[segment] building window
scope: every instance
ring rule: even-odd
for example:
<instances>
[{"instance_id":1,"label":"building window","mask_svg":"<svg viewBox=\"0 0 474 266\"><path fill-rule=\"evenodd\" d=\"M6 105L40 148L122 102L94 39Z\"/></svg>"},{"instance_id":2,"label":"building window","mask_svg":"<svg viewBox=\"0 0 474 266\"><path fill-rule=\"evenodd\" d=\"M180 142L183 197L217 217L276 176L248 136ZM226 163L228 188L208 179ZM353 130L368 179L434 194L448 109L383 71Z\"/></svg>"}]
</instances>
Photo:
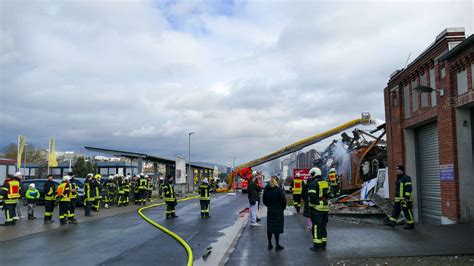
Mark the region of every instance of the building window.
<instances>
[{"instance_id":1,"label":"building window","mask_svg":"<svg viewBox=\"0 0 474 266\"><path fill-rule=\"evenodd\" d=\"M471 89L474 90L474 64L471 64Z\"/></svg>"},{"instance_id":2,"label":"building window","mask_svg":"<svg viewBox=\"0 0 474 266\"><path fill-rule=\"evenodd\" d=\"M433 107L437 105L437 97L436 86L435 69L433 68L431 68L429 72L430 86L433 90L431 93L431 106Z\"/></svg>"},{"instance_id":3,"label":"building window","mask_svg":"<svg viewBox=\"0 0 474 266\"><path fill-rule=\"evenodd\" d=\"M408 84L406 84L403 91L404 101L403 103L404 107L404 115L405 119L409 118L411 117L410 108L410 93Z\"/></svg>"},{"instance_id":4,"label":"building window","mask_svg":"<svg viewBox=\"0 0 474 266\"><path fill-rule=\"evenodd\" d=\"M446 72L444 66L440 66L440 78L445 78L446 74Z\"/></svg>"},{"instance_id":5,"label":"building window","mask_svg":"<svg viewBox=\"0 0 474 266\"><path fill-rule=\"evenodd\" d=\"M461 94L467 93L468 88L467 79L467 73L466 69L463 70L457 73L457 83L458 95L463 95Z\"/></svg>"},{"instance_id":6,"label":"building window","mask_svg":"<svg viewBox=\"0 0 474 266\"><path fill-rule=\"evenodd\" d=\"M394 107L398 106L398 88L393 88L392 93L391 91L391 95L392 107Z\"/></svg>"},{"instance_id":7,"label":"building window","mask_svg":"<svg viewBox=\"0 0 474 266\"><path fill-rule=\"evenodd\" d=\"M412 98L412 104L413 112L416 112L418 109L419 108L418 101L419 94L415 89L417 86L417 79L413 80L411 84Z\"/></svg>"},{"instance_id":8,"label":"building window","mask_svg":"<svg viewBox=\"0 0 474 266\"><path fill-rule=\"evenodd\" d=\"M422 92L421 95L421 107L428 107L428 92ZM423 86L427 86L426 75L425 77L425 72L424 72L419 75L420 85Z\"/></svg>"}]
</instances>

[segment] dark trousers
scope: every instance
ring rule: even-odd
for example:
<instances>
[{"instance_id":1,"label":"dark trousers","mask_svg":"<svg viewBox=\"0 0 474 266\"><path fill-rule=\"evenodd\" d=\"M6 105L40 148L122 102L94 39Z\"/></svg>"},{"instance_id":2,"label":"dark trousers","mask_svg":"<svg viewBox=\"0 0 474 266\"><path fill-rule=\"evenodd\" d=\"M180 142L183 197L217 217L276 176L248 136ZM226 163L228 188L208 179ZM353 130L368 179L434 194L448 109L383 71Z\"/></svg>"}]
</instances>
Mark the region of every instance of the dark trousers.
<instances>
[{"instance_id":1,"label":"dark trousers","mask_svg":"<svg viewBox=\"0 0 474 266\"><path fill-rule=\"evenodd\" d=\"M102 198L101 195L100 197L96 197L94 200L94 202L92 206L92 209L96 211L99 211L100 207L100 202Z\"/></svg>"},{"instance_id":2,"label":"dark trousers","mask_svg":"<svg viewBox=\"0 0 474 266\"><path fill-rule=\"evenodd\" d=\"M141 204L145 205L147 193L147 190L145 189L139 189L139 197L138 204L143 203Z\"/></svg>"},{"instance_id":3,"label":"dark trousers","mask_svg":"<svg viewBox=\"0 0 474 266\"><path fill-rule=\"evenodd\" d=\"M69 218L70 217L73 221L75 218L75 210L77 203L77 198L73 198L75 199L71 199L70 210Z\"/></svg>"},{"instance_id":4,"label":"dark trousers","mask_svg":"<svg viewBox=\"0 0 474 266\"><path fill-rule=\"evenodd\" d=\"M71 219L70 216L71 202L69 201L60 201L59 204L59 215L60 221L63 225L69 219Z\"/></svg>"},{"instance_id":5,"label":"dark trousers","mask_svg":"<svg viewBox=\"0 0 474 266\"><path fill-rule=\"evenodd\" d=\"M13 204L6 204L4 205L4 209L6 220L6 224L9 224L14 223L17 221L13 218L16 217L16 203L11 203Z\"/></svg>"},{"instance_id":6,"label":"dark trousers","mask_svg":"<svg viewBox=\"0 0 474 266\"><path fill-rule=\"evenodd\" d=\"M410 201L407 201L403 202L395 202L394 207L393 207L390 219L391 222L396 223L401 211L403 211L405 217L408 225L412 224L411 225L415 223L413 215L412 206L412 202Z\"/></svg>"},{"instance_id":7,"label":"dark trousers","mask_svg":"<svg viewBox=\"0 0 474 266\"><path fill-rule=\"evenodd\" d=\"M299 214L300 211L302 195L300 194L293 194L293 204Z\"/></svg>"},{"instance_id":8,"label":"dark trousers","mask_svg":"<svg viewBox=\"0 0 474 266\"><path fill-rule=\"evenodd\" d=\"M210 210L210 200L200 200L201 210L201 217L211 217L209 216Z\"/></svg>"},{"instance_id":9,"label":"dark trousers","mask_svg":"<svg viewBox=\"0 0 474 266\"><path fill-rule=\"evenodd\" d=\"M340 194L339 185L330 185L330 193L331 197L338 197Z\"/></svg>"},{"instance_id":10,"label":"dark trousers","mask_svg":"<svg viewBox=\"0 0 474 266\"><path fill-rule=\"evenodd\" d=\"M311 209L311 220L313 225L312 229L313 239L313 245L318 248L324 248L326 247L327 239L327 232L326 228L328 221L328 212L316 211L318 210Z\"/></svg>"},{"instance_id":11,"label":"dark trousers","mask_svg":"<svg viewBox=\"0 0 474 266\"><path fill-rule=\"evenodd\" d=\"M166 201L166 209L165 213L167 218L170 217L175 217L175 211L176 201Z\"/></svg>"},{"instance_id":12,"label":"dark trousers","mask_svg":"<svg viewBox=\"0 0 474 266\"><path fill-rule=\"evenodd\" d=\"M117 203L120 208L123 204L124 206L126 201L125 195L125 194L126 193L122 192L118 194L118 198Z\"/></svg>"},{"instance_id":13,"label":"dark trousers","mask_svg":"<svg viewBox=\"0 0 474 266\"><path fill-rule=\"evenodd\" d=\"M85 216L87 216L91 215L92 205L93 201L91 200L86 200L85 203L85 207L84 205L85 211Z\"/></svg>"},{"instance_id":14,"label":"dark trousers","mask_svg":"<svg viewBox=\"0 0 474 266\"><path fill-rule=\"evenodd\" d=\"M54 215L55 201L53 200L45 200L45 208L44 217L44 221L51 221L52 219L53 213Z\"/></svg>"}]
</instances>

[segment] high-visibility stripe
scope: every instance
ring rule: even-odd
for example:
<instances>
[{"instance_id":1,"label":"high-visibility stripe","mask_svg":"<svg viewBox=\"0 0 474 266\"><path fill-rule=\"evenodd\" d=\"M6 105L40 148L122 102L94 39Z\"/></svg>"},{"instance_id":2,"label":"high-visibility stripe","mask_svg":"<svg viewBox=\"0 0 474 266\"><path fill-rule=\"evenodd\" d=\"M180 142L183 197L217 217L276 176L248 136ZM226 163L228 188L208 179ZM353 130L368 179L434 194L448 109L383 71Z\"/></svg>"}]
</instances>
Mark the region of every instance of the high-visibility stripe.
<instances>
[{"instance_id":1,"label":"high-visibility stripe","mask_svg":"<svg viewBox=\"0 0 474 266\"><path fill-rule=\"evenodd\" d=\"M317 191L315 190L308 190L308 193L317 193Z\"/></svg>"},{"instance_id":2,"label":"high-visibility stripe","mask_svg":"<svg viewBox=\"0 0 474 266\"><path fill-rule=\"evenodd\" d=\"M318 242L317 235L317 225L314 225L313 230L313 243L318 243L317 240Z\"/></svg>"}]
</instances>

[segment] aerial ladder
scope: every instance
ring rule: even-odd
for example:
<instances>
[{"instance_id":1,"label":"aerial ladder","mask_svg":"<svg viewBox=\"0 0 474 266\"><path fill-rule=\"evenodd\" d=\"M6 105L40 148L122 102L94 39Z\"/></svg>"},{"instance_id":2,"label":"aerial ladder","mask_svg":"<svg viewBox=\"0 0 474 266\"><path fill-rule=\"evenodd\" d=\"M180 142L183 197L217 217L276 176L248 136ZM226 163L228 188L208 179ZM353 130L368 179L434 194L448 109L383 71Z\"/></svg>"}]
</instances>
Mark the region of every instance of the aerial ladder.
<instances>
[{"instance_id":1,"label":"aerial ladder","mask_svg":"<svg viewBox=\"0 0 474 266\"><path fill-rule=\"evenodd\" d=\"M317 134L313 136L309 137L287 146L274 152L244 164L238 166L234 168L229 179L229 187L234 189L234 184L236 176L239 176L244 179L248 179L251 175L251 168L265 163L284 156L300 150L306 147L317 143L323 140L333 136L342 132L348 129L358 125L366 125L375 123L371 119L371 114L366 112L361 114L361 117L348 122L341 125L325 132Z\"/></svg>"}]
</instances>

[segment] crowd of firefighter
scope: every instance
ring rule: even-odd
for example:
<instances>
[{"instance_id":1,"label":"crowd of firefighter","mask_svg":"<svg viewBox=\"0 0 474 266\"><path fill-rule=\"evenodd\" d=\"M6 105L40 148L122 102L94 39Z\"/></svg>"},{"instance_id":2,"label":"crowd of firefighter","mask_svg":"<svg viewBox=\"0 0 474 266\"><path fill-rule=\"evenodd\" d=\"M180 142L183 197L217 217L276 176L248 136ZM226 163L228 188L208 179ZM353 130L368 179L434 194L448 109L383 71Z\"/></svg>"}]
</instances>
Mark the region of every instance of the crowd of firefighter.
<instances>
[{"instance_id":1,"label":"crowd of firefighter","mask_svg":"<svg viewBox=\"0 0 474 266\"><path fill-rule=\"evenodd\" d=\"M128 175L110 175L105 182L101 182L102 178L100 174L89 173L85 179L83 203L86 217L92 217L92 211L99 212L102 207L107 208L114 206L120 207L129 205L131 197L135 205L145 205L147 201L151 201L154 184L149 176L143 173L132 176ZM77 224L75 214L79 199L78 187L74 181L75 177L74 173L70 173L62 178L62 182L58 185L53 180L53 176L49 175L48 180L44 185L44 223L53 223L54 207L59 206L59 219L61 225L70 224ZM21 207L21 199L23 194L28 206L28 220L35 219L34 213L36 204L41 194L32 182L25 193L21 192L22 175L20 171L14 175L8 175L4 184L0 189L0 200L2 200L5 214L5 226L15 225L20 218ZM176 218L175 211L177 200L172 180L172 176L168 175L163 182L158 185L159 194L166 204L165 214L167 219ZM214 183L209 184L207 178L203 178L200 186L201 212L201 218L209 218L210 193L215 187Z\"/></svg>"}]
</instances>

